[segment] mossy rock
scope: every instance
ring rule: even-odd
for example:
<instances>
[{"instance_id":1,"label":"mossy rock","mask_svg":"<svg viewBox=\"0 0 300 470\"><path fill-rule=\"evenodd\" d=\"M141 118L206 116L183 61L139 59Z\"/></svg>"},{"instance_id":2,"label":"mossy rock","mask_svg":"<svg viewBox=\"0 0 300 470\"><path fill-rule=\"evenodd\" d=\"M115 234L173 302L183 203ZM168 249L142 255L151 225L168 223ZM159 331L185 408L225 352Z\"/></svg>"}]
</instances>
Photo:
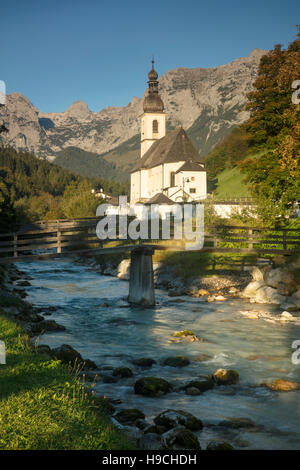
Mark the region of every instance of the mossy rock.
<instances>
[{"instance_id":1,"label":"mossy rock","mask_svg":"<svg viewBox=\"0 0 300 470\"><path fill-rule=\"evenodd\" d=\"M185 330L181 331L175 332L174 331L173 336L178 337L195 336L195 333L191 330Z\"/></svg>"},{"instance_id":2,"label":"mossy rock","mask_svg":"<svg viewBox=\"0 0 300 470\"><path fill-rule=\"evenodd\" d=\"M198 439L196 435L189 430L184 428L175 428L162 435L162 441L164 448L168 449L181 450L202 450Z\"/></svg>"},{"instance_id":3,"label":"mossy rock","mask_svg":"<svg viewBox=\"0 0 300 470\"><path fill-rule=\"evenodd\" d=\"M82 369L85 370L93 370L97 369L97 366L95 362L89 359L84 359L82 365Z\"/></svg>"},{"instance_id":4,"label":"mossy rock","mask_svg":"<svg viewBox=\"0 0 300 470\"><path fill-rule=\"evenodd\" d=\"M154 423L159 426L163 426L168 429L168 430L179 426L183 426L188 429L192 431L198 431L203 428L203 424L201 420L197 418L192 414L185 411L179 410L168 409L160 414L154 418Z\"/></svg>"},{"instance_id":5,"label":"mossy rock","mask_svg":"<svg viewBox=\"0 0 300 470\"><path fill-rule=\"evenodd\" d=\"M190 364L190 360L187 357L183 356L175 356L173 357L169 357L165 359L162 361L162 365L166 366L175 367L182 367L186 366Z\"/></svg>"},{"instance_id":6,"label":"mossy rock","mask_svg":"<svg viewBox=\"0 0 300 470\"><path fill-rule=\"evenodd\" d=\"M198 389L200 393L202 393L213 388L214 386L214 380L211 378L213 377L208 377L205 379L194 380L190 382L185 386L185 390L187 390L189 388L196 388Z\"/></svg>"},{"instance_id":7,"label":"mossy rock","mask_svg":"<svg viewBox=\"0 0 300 470\"><path fill-rule=\"evenodd\" d=\"M135 365L142 367L153 367L151 366L157 362L154 359L150 358L140 358L138 359L131 360L133 361L131 362Z\"/></svg>"},{"instance_id":8,"label":"mossy rock","mask_svg":"<svg viewBox=\"0 0 300 470\"><path fill-rule=\"evenodd\" d=\"M158 397L164 395L169 392L170 392L172 388L170 384L165 380L160 378L152 377L145 377L136 381L134 388L135 393L138 394L151 397Z\"/></svg>"},{"instance_id":9,"label":"mossy rock","mask_svg":"<svg viewBox=\"0 0 300 470\"><path fill-rule=\"evenodd\" d=\"M219 369L213 373L213 378L217 385L234 385L238 383L239 381L239 375L237 371L233 370L221 369Z\"/></svg>"},{"instance_id":10,"label":"mossy rock","mask_svg":"<svg viewBox=\"0 0 300 470\"><path fill-rule=\"evenodd\" d=\"M226 442L219 442L211 441L207 446L206 450L211 450L216 451L221 450L219 451L228 450L234 450L233 446L230 444Z\"/></svg>"},{"instance_id":11,"label":"mossy rock","mask_svg":"<svg viewBox=\"0 0 300 470\"><path fill-rule=\"evenodd\" d=\"M115 368L113 372L113 376L121 377L124 378L128 378L133 376L131 369L124 367L118 367L120 368Z\"/></svg>"},{"instance_id":12,"label":"mossy rock","mask_svg":"<svg viewBox=\"0 0 300 470\"><path fill-rule=\"evenodd\" d=\"M146 418L145 417L144 413L137 409L124 409L126 410L122 410L115 415L115 417L121 424L134 425L138 420L142 419Z\"/></svg>"},{"instance_id":13,"label":"mossy rock","mask_svg":"<svg viewBox=\"0 0 300 470\"><path fill-rule=\"evenodd\" d=\"M60 347L52 349L52 353L53 357L57 359L62 361L64 363L74 365L75 363L79 364L83 362L83 359L80 353L70 346L71 345L64 344L60 346Z\"/></svg>"},{"instance_id":14,"label":"mossy rock","mask_svg":"<svg viewBox=\"0 0 300 470\"><path fill-rule=\"evenodd\" d=\"M145 434L153 433L161 435L168 431L168 430L169 429L164 426L154 425L150 425L152 426L148 426L144 431L144 435Z\"/></svg>"},{"instance_id":15,"label":"mossy rock","mask_svg":"<svg viewBox=\"0 0 300 470\"><path fill-rule=\"evenodd\" d=\"M31 329L33 334L37 334L42 333L45 331L64 331L66 328L62 325L58 324L55 320L45 320L32 324Z\"/></svg>"}]
</instances>

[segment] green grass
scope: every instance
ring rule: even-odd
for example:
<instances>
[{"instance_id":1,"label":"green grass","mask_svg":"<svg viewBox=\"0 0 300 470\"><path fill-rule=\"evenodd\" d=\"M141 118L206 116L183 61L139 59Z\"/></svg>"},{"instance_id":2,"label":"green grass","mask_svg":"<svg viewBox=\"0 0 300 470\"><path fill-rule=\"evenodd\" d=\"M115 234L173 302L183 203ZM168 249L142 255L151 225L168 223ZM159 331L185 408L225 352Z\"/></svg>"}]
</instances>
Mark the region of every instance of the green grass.
<instances>
[{"instance_id":1,"label":"green grass","mask_svg":"<svg viewBox=\"0 0 300 470\"><path fill-rule=\"evenodd\" d=\"M227 168L218 174L217 179L216 196L222 198L227 198L251 197L251 194L247 185L243 180L245 179L245 175L241 173L237 166L232 168ZM261 156L267 152L267 150L264 150L255 154L247 156L247 158L257 158Z\"/></svg>"},{"instance_id":2,"label":"green grass","mask_svg":"<svg viewBox=\"0 0 300 470\"><path fill-rule=\"evenodd\" d=\"M43 354L37 353L35 348L30 343L22 328L0 311L0 339L5 342L7 355L6 359L7 365L0 365L0 450L37 449L41 450L62 449L121 449L125 450L134 448L133 444L118 430L111 424L107 411L107 399L96 399L75 373L71 374L67 367Z\"/></svg>"},{"instance_id":3,"label":"green grass","mask_svg":"<svg viewBox=\"0 0 300 470\"><path fill-rule=\"evenodd\" d=\"M226 169L218 175L218 181L216 191L216 196L219 197L229 198L231 197L235 198L242 197L247 197L251 196L246 184L242 180L246 177L239 171L240 170L236 167L230 169Z\"/></svg>"}]
</instances>

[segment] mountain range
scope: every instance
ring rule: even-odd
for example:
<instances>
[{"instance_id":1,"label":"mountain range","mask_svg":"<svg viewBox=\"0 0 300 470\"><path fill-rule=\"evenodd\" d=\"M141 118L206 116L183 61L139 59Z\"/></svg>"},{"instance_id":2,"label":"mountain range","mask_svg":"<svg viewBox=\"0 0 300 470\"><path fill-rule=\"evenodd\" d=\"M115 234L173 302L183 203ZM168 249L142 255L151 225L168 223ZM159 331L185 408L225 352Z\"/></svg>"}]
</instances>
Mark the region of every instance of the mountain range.
<instances>
[{"instance_id":1,"label":"mountain range","mask_svg":"<svg viewBox=\"0 0 300 470\"><path fill-rule=\"evenodd\" d=\"M85 176L112 178L122 181L128 179L130 171L140 156L140 116L143 111L143 98L134 97L126 107L108 107L98 112L91 112L86 103L80 100L72 104L66 111L59 113L44 113L33 105L31 101L20 93L15 92L7 96L6 105L0 108L0 123L4 123L10 131L1 136L2 142L19 150L33 153L36 157L53 161L63 167ZM260 59L267 52L260 49L254 49L247 57L239 58L228 64L210 68L177 68L169 71L159 78L159 88L167 116L167 131L183 126L202 157L206 154L229 133L232 128L242 123L250 116L244 108L247 101L246 95L251 89L256 76Z\"/></svg>"}]
</instances>

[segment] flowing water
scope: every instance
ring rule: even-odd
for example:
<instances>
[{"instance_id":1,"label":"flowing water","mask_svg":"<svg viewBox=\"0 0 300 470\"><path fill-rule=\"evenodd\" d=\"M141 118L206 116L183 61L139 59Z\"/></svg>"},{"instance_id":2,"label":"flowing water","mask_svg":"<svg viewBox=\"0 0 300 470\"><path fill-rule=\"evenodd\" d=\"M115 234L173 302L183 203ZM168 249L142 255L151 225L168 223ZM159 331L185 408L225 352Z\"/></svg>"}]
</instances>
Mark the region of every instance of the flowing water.
<instances>
[{"instance_id":1,"label":"flowing water","mask_svg":"<svg viewBox=\"0 0 300 470\"><path fill-rule=\"evenodd\" d=\"M66 331L46 334L40 337L39 343L55 347L65 343L70 344L86 358L94 360L99 366L130 367L134 373L134 377L120 380L116 383L97 382L95 392L99 395L123 401L116 409L135 408L142 410L150 422L159 412L169 408L186 410L203 420L205 427L198 435L202 448L213 439L231 442L235 448L270 449L300 449L300 390L286 393L255 386L263 382L278 378L300 382L300 365L293 365L291 361L291 344L296 339L300 339L300 326L248 319L239 312L247 310L256 310L278 313L275 306L255 305L239 299L208 303L195 298L183 297L184 303L177 303L163 291L156 290L157 307L153 310L127 306L128 282L101 275L87 267L73 264L69 261L54 260L45 262L19 263L18 267L33 278L30 287L26 288L29 295L28 301L39 307L55 306L59 308L50 317L66 327ZM136 379L145 376L161 377L178 386L194 378L211 373L222 367L234 369L240 373L240 384L236 386L218 387L197 396L189 396L182 392L173 392L160 398L149 398L133 394L133 386ZM219 422L233 417L238 418L249 418L259 426L252 429L231 429L215 426ZM173 332L186 329L191 330L206 341L193 343L177 344L169 342ZM181 368L162 366L158 363L162 358L184 354L192 360L189 366ZM142 369L133 365L131 359L149 356L158 362L150 369ZM104 303L109 304L107 308L99 306ZM203 354L210 356L203 362Z\"/></svg>"}]
</instances>

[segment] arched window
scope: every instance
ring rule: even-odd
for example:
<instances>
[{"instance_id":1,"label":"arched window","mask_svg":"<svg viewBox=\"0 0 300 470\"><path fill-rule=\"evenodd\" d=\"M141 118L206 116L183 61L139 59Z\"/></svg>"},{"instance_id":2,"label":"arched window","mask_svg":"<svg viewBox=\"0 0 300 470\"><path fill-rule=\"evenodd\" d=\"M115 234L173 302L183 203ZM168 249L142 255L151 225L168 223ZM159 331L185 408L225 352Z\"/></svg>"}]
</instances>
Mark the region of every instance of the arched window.
<instances>
[{"instance_id":1,"label":"arched window","mask_svg":"<svg viewBox=\"0 0 300 470\"><path fill-rule=\"evenodd\" d=\"M154 133L158 133L158 122L157 120L153 120L152 126L153 132Z\"/></svg>"}]
</instances>

